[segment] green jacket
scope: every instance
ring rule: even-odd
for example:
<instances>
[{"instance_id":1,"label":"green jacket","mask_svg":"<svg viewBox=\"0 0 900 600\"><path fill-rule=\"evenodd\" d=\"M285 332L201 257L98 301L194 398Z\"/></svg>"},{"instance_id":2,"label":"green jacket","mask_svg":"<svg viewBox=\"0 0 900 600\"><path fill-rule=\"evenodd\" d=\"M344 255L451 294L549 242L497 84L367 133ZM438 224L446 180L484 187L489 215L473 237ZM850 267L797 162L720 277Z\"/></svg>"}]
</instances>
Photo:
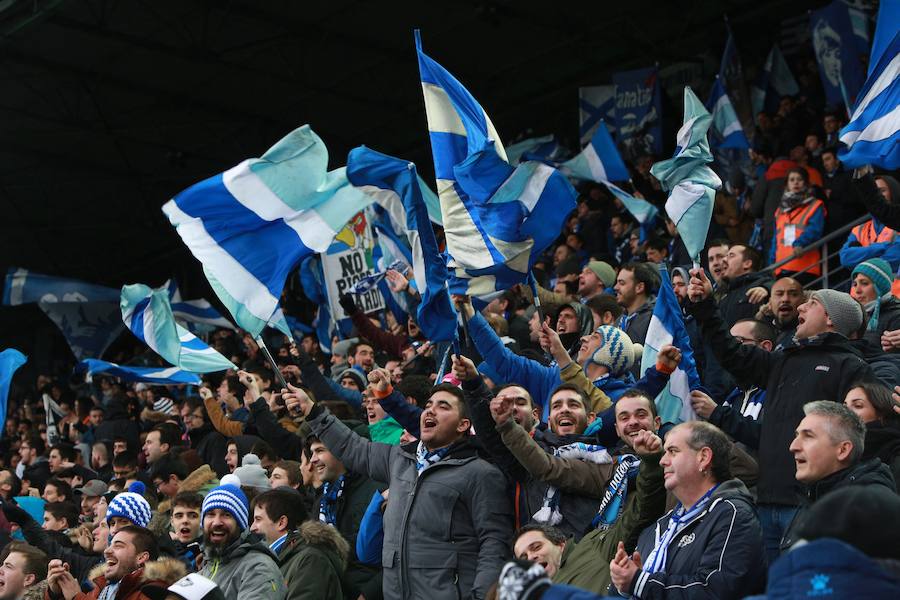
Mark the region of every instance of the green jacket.
<instances>
[{"instance_id":1,"label":"green jacket","mask_svg":"<svg viewBox=\"0 0 900 600\"><path fill-rule=\"evenodd\" d=\"M342 600L344 596L341 581L347 562L349 545L334 528L317 521L308 521L301 524L298 530L291 533L278 553L278 563L287 587L287 600Z\"/></svg>"},{"instance_id":2,"label":"green jacket","mask_svg":"<svg viewBox=\"0 0 900 600\"><path fill-rule=\"evenodd\" d=\"M662 469L659 464L660 454L642 457L635 489L627 496L625 507L609 530L595 530L587 534L578 542L568 541L562 555L560 567L552 579L554 584L564 584L584 589L599 595L605 595L611 582L609 564L616 552L619 541L623 541L629 553L635 548L639 534L665 512L666 498Z\"/></svg>"}]
</instances>

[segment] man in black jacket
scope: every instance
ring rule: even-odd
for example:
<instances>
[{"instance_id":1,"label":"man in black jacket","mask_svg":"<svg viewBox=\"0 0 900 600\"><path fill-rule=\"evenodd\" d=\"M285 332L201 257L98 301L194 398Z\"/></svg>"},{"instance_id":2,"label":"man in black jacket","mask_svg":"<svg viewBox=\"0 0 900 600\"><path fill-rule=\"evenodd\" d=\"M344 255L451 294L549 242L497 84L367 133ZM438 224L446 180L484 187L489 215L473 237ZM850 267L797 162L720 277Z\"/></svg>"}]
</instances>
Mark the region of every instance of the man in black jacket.
<instances>
[{"instance_id":1,"label":"man in black jacket","mask_svg":"<svg viewBox=\"0 0 900 600\"><path fill-rule=\"evenodd\" d=\"M878 457L862 461L866 428L858 415L842 404L826 401L814 401L803 406L805 416L797 428L795 438L789 447L797 466L796 479L806 487L806 498L782 540L782 547L785 551L798 540L798 533L803 530L809 507L827 494L837 489L849 486L881 486L896 492L895 482L889 468Z\"/></svg>"},{"instance_id":2,"label":"man in black jacket","mask_svg":"<svg viewBox=\"0 0 900 600\"><path fill-rule=\"evenodd\" d=\"M719 308L727 327L732 327L738 320L754 318L760 304L765 300L772 285L772 277L767 273L758 273L762 259L757 249L736 243L730 247L726 255L726 268L722 275L720 288L723 292L719 300Z\"/></svg>"},{"instance_id":3,"label":"man in black jacket","mask_svg":"<svg viewBox=\"0 0 900 600\"><path fill-rule=\"evenodd\" d=\"M757 385L767 390L765 416L760 427L759 456L758 508L770 564L777 558L781 540L796 511L798 494L794 461L788 449L796 427L804 417L802 405L815 400L842 401L855 381L876 379L871 368L851 345L847 337L860 328L863 318L862 307L847 294L831 290L815 291L807 302L801 305L794 345L784 350L770 352L751 345L743 345L728 334L711 296L712 287L703 270L694 269L688 294L692 302L690 310L700 324L703 337L711 346L725 369L731 373L742 388Z\"/></svg>"}]
</instances>

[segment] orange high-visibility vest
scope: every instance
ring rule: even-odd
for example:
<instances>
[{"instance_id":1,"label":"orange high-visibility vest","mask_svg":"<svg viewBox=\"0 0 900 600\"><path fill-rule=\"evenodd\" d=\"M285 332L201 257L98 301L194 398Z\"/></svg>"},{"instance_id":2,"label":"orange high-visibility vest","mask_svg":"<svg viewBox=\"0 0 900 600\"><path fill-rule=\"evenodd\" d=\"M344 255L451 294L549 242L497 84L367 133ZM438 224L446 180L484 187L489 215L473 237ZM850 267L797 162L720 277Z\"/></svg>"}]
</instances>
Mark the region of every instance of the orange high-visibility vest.
<instances>
[{"instance_id":1,"label":"orange high-visibility vest","mask_svg":"<svg viewBox=\"0 0 900 600\"><path fill-rule=\"evenodd\" d=\"M801 204L787 211L779 207L776 212L776 230L775 235L776 251L775 260L779 262L792 256L794 246L784 244L785 228L792 225L795 229L794 239L799 239L806 229L813 214L820 209L824 211L824 203L820 200L816 200L807 204ZM821 275L821 251L817 249L808 252L792 260L776 270L776 276L783 271L799 272L803 271L815 276Z\"/></svg>"},{"instance_id":2,"label":"orange high-visibility vest","mask_svg":"<svg viewBox=\"0 0 900 600\"><path fill-rule=\"evenodd\" d=\"M880 233L876 233L873 219L868 221L851 229L851 234L855 236L860 245L864 247L876 243L890 243L894 242L897 235L896 231L885 226Z\"/></svg>"}]
</instances>

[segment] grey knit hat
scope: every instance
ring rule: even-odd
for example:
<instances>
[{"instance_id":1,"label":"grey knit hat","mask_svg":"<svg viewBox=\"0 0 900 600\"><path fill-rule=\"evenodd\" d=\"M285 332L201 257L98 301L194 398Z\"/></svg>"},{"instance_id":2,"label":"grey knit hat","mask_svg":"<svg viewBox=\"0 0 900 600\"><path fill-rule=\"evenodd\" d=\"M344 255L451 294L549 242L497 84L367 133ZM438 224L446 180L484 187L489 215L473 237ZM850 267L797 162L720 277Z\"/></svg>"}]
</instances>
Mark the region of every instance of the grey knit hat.
<instances>
[{"instance_id":1,"label":"grey knit hat","mask_svg":"<svg viewBox=\"0 0 900 600\"><path fill-rule=\"evenodd\" d=\"M830 289L814 291L812 297L822 304L836 331L848 338L860 329L864 319L864 312L862 306L848 294Z\"/></svg>"},{"instance_id":2,"label":"grey knit hat","mask_svg":"<svg viewBox=\"0 0 900 600\"><path fill-rule=\"evenodd\" d=\"M261 465L261 462L257 455L251 453L244 455L241 466L235 469L234 474L239 478L242 487L250 487L267 490L272 489L266 472Z\"/></svg>"}]
</instances>

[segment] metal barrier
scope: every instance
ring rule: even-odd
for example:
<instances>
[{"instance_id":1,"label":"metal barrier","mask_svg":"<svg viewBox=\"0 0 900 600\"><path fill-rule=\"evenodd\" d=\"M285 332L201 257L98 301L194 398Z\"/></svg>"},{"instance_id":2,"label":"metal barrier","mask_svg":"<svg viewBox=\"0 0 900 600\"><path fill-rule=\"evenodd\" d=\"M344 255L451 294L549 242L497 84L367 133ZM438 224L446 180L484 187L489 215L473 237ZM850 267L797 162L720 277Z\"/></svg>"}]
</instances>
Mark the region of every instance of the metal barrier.
<instances>
[{"instance_id":1,"label":"metal barrier","mask_svg":"<svg viewBox=\"0 0 900 600\"><path fill-rule=\"evenodd\" d=\"M821 259L819 263L822 275L813 280L803 288L807 289L817 287L825 288L836 287L849 283L849 277L835 284L830 281L829 265L830 259L837 256L846 239L853 228L872 219L871 215L866 214L816 241L802 248L797 256L800 256L810 251L822 248ZM796 257L789 257L765 267L761 272L772 272L792 261ZM837 240L837 244L832 245L837 249L833 252L828 252L829 243ZM808 272L812 266L797 272L801 274Z\"/></svg>"}]
</instances>

